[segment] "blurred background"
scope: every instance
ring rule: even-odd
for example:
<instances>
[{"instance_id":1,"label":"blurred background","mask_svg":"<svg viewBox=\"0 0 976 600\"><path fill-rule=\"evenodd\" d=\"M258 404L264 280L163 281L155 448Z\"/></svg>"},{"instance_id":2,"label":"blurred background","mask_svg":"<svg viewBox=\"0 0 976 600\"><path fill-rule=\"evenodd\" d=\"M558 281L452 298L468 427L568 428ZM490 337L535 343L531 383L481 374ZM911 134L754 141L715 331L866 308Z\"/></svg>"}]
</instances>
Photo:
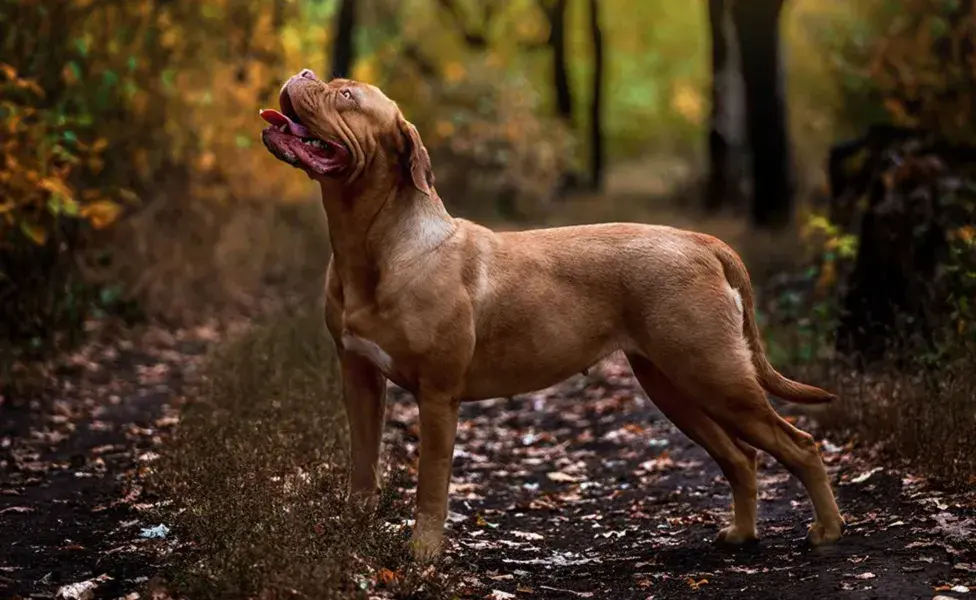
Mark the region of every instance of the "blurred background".
<instances>
[{"instance_id":1,"label":"blurred background","mask_svg":"<svg viewBox=\"0 0 976 600\"><path fill-rule=\"evenodd\" d=\"M362 579L430 588L431 580L409 572L405 538L386 523L405 523L416 456L416 406L392 392L386 507L364 520L343 509L345 430L334 349L323 329L319 307L330 249L318 187L261 147L259 108L276 106L281 82L304 67L380 85L417 127L432 157L437 190L451 212L502 229L622 220L675 225L719 235L742 254L752 275L767 352L778 370L837 392L843 401L815 415L817 440L886 464L900 465L966 494L976 488L976 76L976 0L0 0L0 467L6 480L25 482L0 537L19 539L20 589L37 591L95 575L90 568L148 576L156 567L140 555L125 559L97 529L124 533L134 512L102 511L105 495L138 506L143 483L160 498L158 520L199 545L165 561L234 597L270 597L257 592L278 585L286 597L362 597ZM564 390L548 401L559 412L584 397ZM891 521L903 518L904 496L878 491L892 507ZM492 435L531 421L491 416ZM846 554L816 568L847 573ZM651 407L615 418L654 421ZM77 478L76 465L91 465L98 479ZM901 530L940 532L927 520ZM51 474L35 478L42 450ZM507 410L533 414L527 403L510 402ZM63 506L92 508L78 519ZM486 414L474 403L464 418Z\"/></svg>"},{"instance_id":2,"label":"blurred background","mask_svg":"<svg viewBox=\"0 0 976 600\"><path fill-rule=\"evenodd\" d=\"M387 92L418 127L433 158L439 192L452 212L504 228L613 220L669 223L717 233L744 253L759 283L773 282L767 312L795 325L798 313L821 315L817 323L800 322L809 341L797 347L809 358L846 340L858 351L875 350L879 330L909 323L928 344L934 326L971 338L973 185L967 174L972 165L976 79L974 3L970 0L707 0L263 0L254 2L149 0L0 1L0 119L0 294L4 374L83 335L87 319L105 314L179 322L208 318L222 311L250 314L291 295L318 294L329 251L316 186L260 148L258 108L275 105L281 81L302 68L374 82ZM869 320L878 320L882 329L865 331Z\"/></svg>"}]
</instances>

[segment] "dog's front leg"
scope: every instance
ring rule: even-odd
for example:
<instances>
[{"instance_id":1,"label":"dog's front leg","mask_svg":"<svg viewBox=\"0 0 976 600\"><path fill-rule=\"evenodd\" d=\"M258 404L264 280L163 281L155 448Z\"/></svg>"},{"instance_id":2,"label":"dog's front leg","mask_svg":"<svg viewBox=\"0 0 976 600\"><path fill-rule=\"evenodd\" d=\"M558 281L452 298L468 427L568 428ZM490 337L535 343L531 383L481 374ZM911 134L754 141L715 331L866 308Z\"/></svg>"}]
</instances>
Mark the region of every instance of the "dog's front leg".
<instances>
[{"instance_id":1,"label":"dog's front leg","mask_svg":"<svg viewBox=\"0 0 976 600\"><path fill-rule=\"evenodd\" d=\"M459 402L448 394L423 392L418 395L420 426L420 451L417 496L416 521L412 537L413 552L415 557L423 561L431 560L439 555L442 550L444 534L444 526L448 509L448 494L459 409Z\"/></svg>"},{"instance_id":2,"label":"dog's front leg","mask_svg":"<svg viewBox=\"0 0 976 600\"><path fill-rule=\"evenodd\" d=\"M384 376L368 359L344 350L341 355L343 397L350 431L351 459L350 501L371 503L375 501L380 482L379 458L386 406L385 399L386 386Z\"/></svg>"}]
</instances>

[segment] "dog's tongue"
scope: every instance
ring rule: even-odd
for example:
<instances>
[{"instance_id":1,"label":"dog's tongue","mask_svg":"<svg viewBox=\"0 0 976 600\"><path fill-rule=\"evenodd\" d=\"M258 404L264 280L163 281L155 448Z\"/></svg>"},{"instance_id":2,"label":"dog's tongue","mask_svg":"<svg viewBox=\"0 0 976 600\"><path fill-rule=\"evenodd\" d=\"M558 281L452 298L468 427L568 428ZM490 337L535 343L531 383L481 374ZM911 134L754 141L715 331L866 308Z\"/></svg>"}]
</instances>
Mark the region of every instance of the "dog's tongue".
<instances>
[{"instance_id":1,"label":"dog's tongue","mask_svg":"<svg viewBox=\"0 0 976 600\"><path fill-rule=\"evenodd\" d=\"M259 113L262 119L274 126L279 128L283 125L287 125L289 132L293 135L300 137L312 137L311 133L304 125L297 123L279 111L272 109L262 109Z\"/></svg>"}]
</instances>

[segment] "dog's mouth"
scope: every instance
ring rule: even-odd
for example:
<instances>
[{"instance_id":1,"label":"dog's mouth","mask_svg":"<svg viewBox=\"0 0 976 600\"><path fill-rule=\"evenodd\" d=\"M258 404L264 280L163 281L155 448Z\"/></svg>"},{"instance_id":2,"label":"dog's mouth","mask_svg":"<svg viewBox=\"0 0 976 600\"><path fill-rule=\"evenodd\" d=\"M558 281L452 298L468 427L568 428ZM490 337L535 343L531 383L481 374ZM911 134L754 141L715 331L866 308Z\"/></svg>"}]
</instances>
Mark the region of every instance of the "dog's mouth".
<instances>
[{"instance_id":1,"label":"dog's mouth","mask_svg":"<svg viewBox=\"0 0 976 600\"><path fill-rule=\"evenodd\" d=\"M323 176L342 171L349 163L349 152L343 144L334 140L320 139L314 136L308 127L303 124L294 109L288 93L287 83L279 95L280 111L273 109L263 109L258 113L270 126L262 131L262 141L271 153L277 158L295 167Z\"/></svg>"}]
</instances>

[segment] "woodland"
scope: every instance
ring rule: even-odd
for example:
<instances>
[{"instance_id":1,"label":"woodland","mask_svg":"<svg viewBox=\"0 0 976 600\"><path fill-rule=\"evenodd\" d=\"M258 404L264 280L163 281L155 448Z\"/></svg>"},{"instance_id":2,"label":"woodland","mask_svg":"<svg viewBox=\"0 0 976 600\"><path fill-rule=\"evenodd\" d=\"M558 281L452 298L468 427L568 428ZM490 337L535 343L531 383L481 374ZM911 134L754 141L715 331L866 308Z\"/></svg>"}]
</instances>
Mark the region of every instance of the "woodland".
<instances>
[{"instance_id":1,"label":"woodland","mask_svg":"<svg viewBox=\"0 0 976 600\"><path fill-rule=\"evenodd\" d=\"M75 0L0 0L0 598L638 598L963 598L976 591L976 42L975 0ZM849 528L838 546L812 550L803 540L810 505L797 481L768 456L760 459L760 545L731 553L710 541L732 510L729 489L714 462L661 415L618 356L545 391L465 405L455 452L447 556L434 567L415 563L408 550L419 439L416 405L406 391L389 384L382 502L368 511L345 503L348 446L334 349L321 320L322 287L331 249L317 187L264 151L258 109L275 105L282 81L304 68L379 85L417 128L432 159L438 193L450 212L503 230L620 220L667 224L717 235L740 252L752 275L766 351L777 370L836 392L841 400L826 410L773 404L816 439Z\"/></svg>"}]
</instances>

